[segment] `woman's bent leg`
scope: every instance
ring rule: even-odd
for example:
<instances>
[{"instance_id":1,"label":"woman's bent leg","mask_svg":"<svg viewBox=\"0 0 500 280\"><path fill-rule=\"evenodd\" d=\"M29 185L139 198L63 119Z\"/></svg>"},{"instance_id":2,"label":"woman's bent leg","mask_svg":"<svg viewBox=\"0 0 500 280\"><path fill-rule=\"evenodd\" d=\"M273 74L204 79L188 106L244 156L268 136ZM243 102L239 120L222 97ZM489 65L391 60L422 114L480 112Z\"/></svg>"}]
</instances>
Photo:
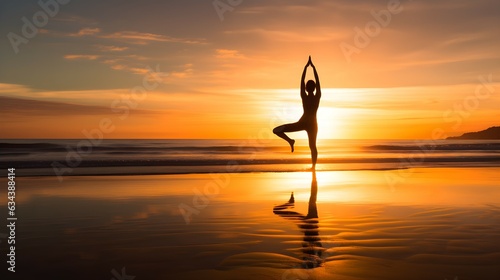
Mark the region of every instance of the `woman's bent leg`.
<instances>
[{"instance_id":1,"label":"woman's bent leg","mask_svg":"<svg viewBox=\"0 0 500 280\"><path fill-rule=\"evenodd\" d=\"M288 142L291 148L291 152L294 152L294 146L295 140L292 139L288 137L285 133L286 132L292 132L299 131L304 129L300 123L290 123L292 124L287 124L279 126L273 129L273 133L280 137Z\"/></svg>"}]
</instances>

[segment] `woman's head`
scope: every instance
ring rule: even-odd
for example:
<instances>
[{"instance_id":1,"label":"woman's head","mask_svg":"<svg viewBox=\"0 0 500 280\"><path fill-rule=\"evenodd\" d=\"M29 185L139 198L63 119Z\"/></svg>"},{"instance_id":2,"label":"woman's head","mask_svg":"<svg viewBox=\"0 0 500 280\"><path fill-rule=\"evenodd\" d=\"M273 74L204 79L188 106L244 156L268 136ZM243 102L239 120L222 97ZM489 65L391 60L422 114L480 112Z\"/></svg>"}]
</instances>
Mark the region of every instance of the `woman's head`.
<instances>
[{"instance_id":1,"label":"woman's head","mask_svg":"<svg viewBox=\"0 0 500 280\"><path fill-rule=\"evenodd\" d=\"M314 81L313 80L309 80L308 82L307 80L306 87L306 91L309 93L313 93L316 87L316 85Z\"/></svg>"}]
</instances>

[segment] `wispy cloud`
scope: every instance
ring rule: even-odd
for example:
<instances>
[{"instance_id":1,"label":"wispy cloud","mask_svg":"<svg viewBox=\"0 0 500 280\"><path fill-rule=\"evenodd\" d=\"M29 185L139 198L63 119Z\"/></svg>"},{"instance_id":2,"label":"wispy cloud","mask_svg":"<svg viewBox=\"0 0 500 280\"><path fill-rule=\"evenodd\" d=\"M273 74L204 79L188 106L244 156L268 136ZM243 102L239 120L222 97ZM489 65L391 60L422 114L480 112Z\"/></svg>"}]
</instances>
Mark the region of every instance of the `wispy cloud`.
<instances>
[{"instance_id":1,"label":"wispy cloud","mask_svg":"<svg viewBox=\"0 0 500 280\"><path fill-rule=\"evenodd\" d=\"M31 90L27 87L23 85L16 84L0 83L0 94L16 94L18 93L30 91Z\"/></svg>"},{"instance_id":2,"label":"wispy cloud","mask_svg":"<svg viewBox=\"0 0 500 280\"><path fill-rule=\"evenodd\" d=\"M193 64L186 64L182 67L185 68L181 71L173 71L169 73L169 76L175 78L186 78L192 75L193 71Z\"/></svg>"},{"instance_id":3,"label":"wispy cloud","mask_svg":"<svg viewBox=\"0 0 500 280\"><path fill-rule=\"evenodd\" d=\"M56 31L57 30L40 29L41 33L57 37L72 37L76 38L83 37L93 37L103 39L117 40L122 42L132 44L145 45L154 42L166 42L186 44L206 44L206 39L195 39L174 37L166 35L151 33L147 33L135 31L122 31L111 33L106 33L101 30L103 29L97 28L86 27L72 33Z\"/></svg>"},{"instance_id":4,"label":"wispy cloud","mask_svg":"<svg viewBox=\"0 0 500 280\"><path fill-rule=\"evenodd\" d=\"M101 51L106 52L119 52L124 51L129 49L129 47L122 46L106 45L96 45L96 48Z\"/></svg>"},{"instance_id":5,"label":"wispy cloud","mask_svg":"<svg viewBox=\"0 0 500 280\"><path fill-rule=\"evenodd\" d=\"M204 40L200 39L190 39L173 37L159 34L138 32L136 31L120 31L122 32L117 32L100 36L102 38L121 40L124 40L130 43L143 45L152 42L168 42L190 44L205 44Z\"/></svg>"},{"instance_id":6,"label":"wispy cloud","mask_svg":"<svg viewBox=\"0 0 500 280\"><path fill-rule=\"evenodd\" d=\"M83 28L78 31L79 32L69 34L69 36L76 37L80 37L93 35L97 34L101 32L101 29L99 28Z\"/></svg>"},{"instance_id":7,"label":"wispy cloud","mask_svg":"<svg viewBox=\"0 0 500 280\"><path fill-rule=\"evenodd\" d=\"M119 71L126 71L135 74L140 75L144 75L148 74L152 69L143 63L134 62L144 60L146 59L142 57L137 57L132 55L130 56L125 56L112 59L107 59L100 61L109 66L111 69Z\"/></svg>"},{"instance_id":8,"label":"wispy cloud","mask_svg":"<svg viewBox=\"0 0 500 280\"><path fill-rule=\"evenodd\" d=\"M89 18L81 16L74 14L70 14L62 12L61 12L56 16L50 19L52 20L50 21L54 21L66 23L75 23L88 25L92 25L99 24L97 23L99 22L94 19Z\"/></svg>"},{"instance_id":9,"label":"wispy cloud","mask_svg":"<svg viewBox=\"0 0 500 280\"><path fill-rule=\"evenodd\" d=\"M241 54L238 50L226 49L216 49L216 58L225 59L238 59L245 58L245 56Z\"/></svg>"},{"instance_id":10,"label":"wispy cloud","mask_svg":"<svg viewBox=\"0 0 500 280\"><path fill-rule=\"evenodd\" d=\"M64 58L68 60L95 60L99 58L101 56L97 55L90 55L74 54L70 54L68 55L64 55Z\"/></svg>"},{"instance_id":11,"label":"wispy cloud","mask_svg":"<svg viewBox=\"0 0 500 280\"><path fill-rule=\"evenodd\" d=\"M146 67L136 67L119 64L116 64L111 66L111 68L115 70L121 70L130 72L134 74L140 75L144 75L148 74L151 70L150 68Z\"/></svg>"},{"instance_id":12,"label":"wispy cloud","mask_svg":"<svg viewBox=\"0 0 500 280\"><path fill-rule=\"evenodd\" d=\"M42 101L30 99L8 97L0 96L0 114L10 116L14 115L31 116L52 116L75 115L103 115L112 113L110 109L106 107L87 105L72 104L60 102L46 101Z\"/></svg>"},{"instance_id":13,"label":"wispy cloud","mask_svg":"<svg viewBox=\"0 0 500 280\"><path fill-rule=\"evenodd\" d=\"M295 30L293 31L288 28L284 28L266 29L261 28L243 29L226 31L225 33L229 35L254 35L259 36L265 38L269 40L281 42L298 42L302 43L323 42L335 40L341 38L345 36L346 32L342 32L333 30L329 28L323 27L309 27L308 30L301 31L299 30ZM304 36L305 33L308 36Z\"/></svg>"},{"instance_id":14,"label":"wispy cloud","mask_svg":"<svg viewBox=\"0 0 500 280\"><path fill-rule=\"evenodd\" d=\"M49 91L38 89L23 85L16 84L0 83L0 96L13 98L34 99L41 101L50 101L86 105L97 105L108 104L111 100L120 98L120 94L126 93L126 91L122 91L117 89L105 91L103 90L91 90L69 91Z\"/></svg>"},{"instance_id":15,"label":"wispy cloud","mask_svg":"<svg viewBox=\"0 0 500 280\"><path fill-rule=\"evenodd\" d=\"M110 106L114 102L130 95L130 88L121 88L96 90L49 91L41 89L37 89L22 85L0 83L0 98L5 98L5 101L14 102L9 99L19 99L13 109L22 107L23 100L53 103L60 104L66 104L86 107L91 108L104 108L107 110L94 112L111 112ZM172 97L164 94L159 91L149 91L147 101L141 102L141 109L148 111L153 111L160 110L165 107L166 101L171 99ZM7 106L4 102L0 101L1 106ZM34 103L26 103L30 105Z\"/></svg>"},{"instance_id":16,"label":"wispy cloud","mask_svg":"<svg viewBox=\"0 0 500 280\"><path fill-rule=\"evenodd\" d=\"M100 55L92 54L69 54L64 56L65 59L75 61L89 60L96 61L108 65L111 69L121 71L126 71L131 73L140 75L144 75L151 71L149 67L143 62L148 59L144 56L136 55L112 55L112 56L105 54ZM111 46L98 46L98 48L103 48L112 52L118 52L124 50L126 50L119 47Z\"/></svg>"}]
</instances>

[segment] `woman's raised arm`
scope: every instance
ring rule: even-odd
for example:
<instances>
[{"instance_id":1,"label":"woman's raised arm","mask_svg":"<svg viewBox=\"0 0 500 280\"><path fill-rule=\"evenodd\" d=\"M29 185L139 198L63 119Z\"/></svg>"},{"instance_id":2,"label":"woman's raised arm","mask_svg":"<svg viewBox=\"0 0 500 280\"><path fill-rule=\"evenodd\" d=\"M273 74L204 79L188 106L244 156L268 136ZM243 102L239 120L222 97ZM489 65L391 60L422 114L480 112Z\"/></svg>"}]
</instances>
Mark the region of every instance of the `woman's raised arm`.
<instances>
[{"instance_id":1,"label":"woman's raised arm","mask_svg":"<svg viewBox=\"0 0 500 280\"><path fill-rule=\"evenodd\" d=\"M307 68L312 62L311 63L311 58L309 55L309 59L307 63L304 68L301 79L300 94L302 98L305 97L306 97L305 82L305 78L307 70Z\"/></svg>"},{"instance_id":2,"label":"woman's raised arm","mask_svg":"<svg viewBox=\"0 0 500 280\"><path fill-rule=\"evenodd\" d=\"M315 94L319 99L321 96L321 90L319 77L317 73L316 68L312 62L311 61L311 65L313 69L316 82L316 94Z\"/></svg>"}]
</instances>

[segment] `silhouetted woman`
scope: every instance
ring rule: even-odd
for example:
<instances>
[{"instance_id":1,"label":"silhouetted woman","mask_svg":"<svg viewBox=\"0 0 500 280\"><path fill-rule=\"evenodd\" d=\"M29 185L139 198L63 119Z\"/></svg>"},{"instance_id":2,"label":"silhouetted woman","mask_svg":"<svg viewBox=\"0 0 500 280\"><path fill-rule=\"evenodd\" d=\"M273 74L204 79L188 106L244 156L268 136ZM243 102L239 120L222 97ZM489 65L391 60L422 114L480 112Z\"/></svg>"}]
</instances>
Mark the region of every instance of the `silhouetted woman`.
<instances>
[{"instance_id":1,"label":"silhouetted woman","mask_svg":"<svg viewBox=\"0 0 500 280\"><path fill-rule=\"evenodd\" d=\"M273 133L287 141L291 147L293 153L295 140L288 137L284 132L292 132L304 130L307 132L308 136L312 159L312 167L314 170L317 159L317 149L316 145L317 131L318 130L316 114L318 109L321 96L320 81L316 69L309 56L308 62L304 68L301 80L301 88L300 93L304 111L302 116L298 122L279 126L273 129ZM308 65L313 68L316 82L312 80L310 80L305 84L305 77Z\"/></svg>"}]
</instances>

